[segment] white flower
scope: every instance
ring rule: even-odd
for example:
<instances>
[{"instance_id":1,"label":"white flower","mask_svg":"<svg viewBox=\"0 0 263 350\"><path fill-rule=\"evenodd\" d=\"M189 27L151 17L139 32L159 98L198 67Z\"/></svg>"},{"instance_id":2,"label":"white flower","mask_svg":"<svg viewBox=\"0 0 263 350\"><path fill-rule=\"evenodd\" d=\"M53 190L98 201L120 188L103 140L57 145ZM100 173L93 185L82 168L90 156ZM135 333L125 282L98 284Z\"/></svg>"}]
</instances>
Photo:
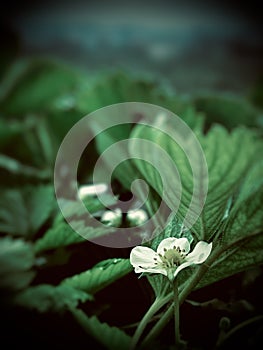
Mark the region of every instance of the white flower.
<instances>
[{"instance_id":1,"label":"white flower","mask_svg":"<svg viewBox=\"0 0 263 350\"><path fill-rule=\"evenodd\" d=\"M130 256L131 263L135 269L136 273L148 272L149 273L159 273L165 275L171 280L175 278L180 271L189 266L195 264L201 264L207 259L211 252L212 248L212 243L207 243L203 241L199 241L191 253L190 253L190 242L185 238L178 238L170 237L161 241L157 249L157 252L150 248L142 246L138 246L132 249Z\"/></svg>"}]
</instances>

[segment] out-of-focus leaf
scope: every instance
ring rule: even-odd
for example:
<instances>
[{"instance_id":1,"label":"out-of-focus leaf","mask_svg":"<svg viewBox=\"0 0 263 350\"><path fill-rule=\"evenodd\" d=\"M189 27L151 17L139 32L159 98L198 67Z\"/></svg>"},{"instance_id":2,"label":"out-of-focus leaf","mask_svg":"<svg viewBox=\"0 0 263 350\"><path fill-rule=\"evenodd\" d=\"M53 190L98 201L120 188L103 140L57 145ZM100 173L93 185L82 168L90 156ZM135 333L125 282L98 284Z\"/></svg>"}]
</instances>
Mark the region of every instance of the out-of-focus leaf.
<instances>
[{"instance_id":1,"label":"out-of-focus leaf","mask_svg":"<svg viewBox=\"0 0 263 350\"><path fill-rule=\"evenodd\" d=\"M194 103L197 109L202 112L206 115L206 121L209 126L215 123L219 123L222 124L230 130L240 125L255 126L257 125L258 112L253 105L250 104L249 101L243 98L242 99L238 97L225 95L220 96L221 95L216 95L212 96L205 96L199 97L194 100Z\"/></svg>"},{"instance_id":2,"label":"out-of-focus leaf","mask_svg":"<svg viewBox=\"0 0 263 350\"><path fill-rule=\"evenodd\" d=\"M35 275L35 273L32 269L34 262L34 253L31 244L24 241L20 239L15 240L9 237L0 238L0 287L5 289L14 290L18 290L24 288L31 282Z\"/></svg>"},{"instance_id":3,"label":"out-of-focus leaf","mask_svg":"<svg viewBox=\"0 0 263 350\"><path fill-rule=\"evenodd\" d=\"M182 115L187 123L192 124L194 119L194 123L196 123L195 114L194 116L188 102L182 100L176 96L171 97L164 94L155 82L140 79L123 74L115 74L115 75L104 77L95 84L79 91L76 98L76 102L77 108L81 110L86 114L103 107L117 103L130 102L142 102L154 104L171 109L175 113ZM112 119L113 126L97 135L95 140L98 152L101 154L108 148L119 141L127 139L132 129L132 125L126 123L125 115L123 115L124 124L114 125L114 119ZM127 188L129 188L134 178L138 178L138 173L132 162L128 160L130 157L123 148L120 148L119 153L115 155L117 159L127 159L118 166L113 173L113 177L118 179ZM99 131L102 126L91 125L93 131ZM113 160L105 158L106 164L110 165ZM120 116L116 116L119 123Z\"/></svg>"},{"instance_id":4,"label":"out-of-focus leaf","mask_svg":"<svg viewBox=\"0 0 263 350\"><path fill-rule=\"evenodd\" d=\"M16 304L27 308L35 310L41 313L50 311L57 312L61 312L73 307L77 307L79 303L82 303L92 299L92 296L82 291L73 288L69 286L55 286L44 284L42 285L34 286L27 289L21 292L15 296L14 301Z\"/></svg>"},{"instance_id":5,"label":"out-of-focus leaf","mask_svg":"<svg viewBox=\"0 0 263 350\"><path fill-rule=\"evenodd\" d=\"M103 205L101 202L97 197L93 196L86 196L83 200L83 202L85 206L80 208L77 202L72 200L64 199L59 199L60 205L63 209L63 213L66 218L77 217L79 218L88 211L89 213L93 214L101 210L105 210L105 204L108 208L116 203L116 198L113 197L107 194L103 194Z\"/></svg>"},{"instance_id":6,"label":"out-of-focus leaf","mask_svg":"<svg viewBox=\"0 0 263 350\"><path fill-rule=\"evenodd\" d=\"M31 178L40 179L45 179L50 178L50 174L49 172L44 170L40 170L24 164L14 159L1 154L0 155L0 170L1 168L12 174L16 175L20 175Z\"/></svg>"},{"instance_id":7,"label":"out-of-focus leaf","mask_svg":"<svg viewBox=\"0 0 263 350\"><path fill-rule=\"evenodd\" d=\"M79 76L77 73L62 65L47 61L42 60L22 60L15 63L7 73L0 86L0 109L7 114L17 114L19 115L40 110L44 110L59 96L69 91L78 85L79 81Z\"/></svg>"},{"instance_id":8,"label":"out-of-focus leaf","mask_svg":"<svg viewBox=\"0 0 263 350\"><path fill-rule=\"evenodd\" d=\"M104 348L115 350L129 350L130 346L131 339L126 333L115 327L112 327L105 323L101 323L95 316L89 317L81 310L76 309L72 309L72 313L77 321L83 328L87 333L93 337L100 343L106 347Z\"/></svg>"},{"instance_id":9,"label":"out-of-focus leaf","mask_svg":"<svg viewBox=\"0 0 263 350\"><path fill-rule=\"evenodd\" d=\"M85 241L85 239L74 231L68 224L64 222L60 222L60 223L51 228L47 231L46 232L44 236L36 241L34 247L36 253L43 251L73 244Z\"/></svg>"},{"instance_id":10,"label":"out-of-focus leaf","mask_svg":"<svg viewBox=\"0 0 263 350\"><path fill-rule=\"evenodd\" d=\"M43 237L37 240L34 246L35 252L38 253L47 250L78 243L83 242L86 240L92 240L114 231L110 228L106 227L100 227L96 228L87 226L83 220L76 220L74 224L75 226L81 234L81 235L74 231L68 223L64 222L60 222L56 224L51 228L47 231Z\"/></svg>"},{"instance_id":11,"label":"out-of-focus leaf","mask_svg":"<svg viewBox=\"0 0 263 350\"><path fill-rule=\"evenodd\" d=\"M7 144L12 141L14 141L15 137L19 134L23 132L23 129L21 124L17 122L13 121L9 121L2 119L0 119L0 143L1 149Z\"/></svg>"},{"instance_id":12,"label":"out-of-focus leaf","mask_svg":"<svg viewBox=\"0 0 263 350\"><path fill-rule=\"evenodd\" d=\"M30 186L20 189L2 190L2 195L0 199L0 228L1 232L9 233L16 235L28 236L37 231L44 223L48 218L54 208L54 195L52 186L46 185L42 185L34 187Z\"/></svg>"},{"instance_id":13,"label":"out-of-focus leaf","mask_svg":"<svg viewBox=\"0 0 263 350\"><path fill-rule=\"evenodd\" d=\"M132 267L128 259L120 259L116 258L114 259L109 259L101 262L96 265L91 269L81 273L81 274L70 277L62 281L62 285L67 285L87 292L93 294L104 288L108 285L114 282L127 274L132 271Z\"/></svg>"}]
</instances>

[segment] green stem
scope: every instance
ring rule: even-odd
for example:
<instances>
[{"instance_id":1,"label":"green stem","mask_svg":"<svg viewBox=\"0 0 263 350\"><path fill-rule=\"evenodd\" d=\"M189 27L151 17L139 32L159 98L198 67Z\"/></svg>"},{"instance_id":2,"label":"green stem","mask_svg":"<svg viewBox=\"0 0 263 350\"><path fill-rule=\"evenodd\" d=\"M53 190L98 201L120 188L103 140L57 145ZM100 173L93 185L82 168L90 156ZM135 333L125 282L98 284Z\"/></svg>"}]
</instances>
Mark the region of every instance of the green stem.
<instances>
[{"instance_id":1,"label":"green stem","mask_svg":"<svg viewBox=\"0 0 263 350\"><path fill-rule=\"evenodd\" d=\"M173 283L173 292L174 310L174 315L175 333L175 348L179 350L181 342L180 337L180 320L179 303L178 284L177 278L175 278L175 280Z\"/></svg>"},{"instance_id":2,"label":"green stem","mask_svg":"<svg viewBox=\"0 0 263 350\"><path fill-rule=\"evenodd\" d=\"M135 332L131 341L131 345L130 348L131 350L136 348L138 342L145 328L152 318L157 311L167 303L169 299L167 297L157 297L144 316L140 322ZM170 294L169 297L170 299Z\"/></svg>"},{"instance_id":3,"label":"green stem","mask_svg":"<svg viewBox=\"0 0 263 350\"><path fill-rule=\"evenodd\" d=\"M192 278L186 286L182 290L180 294L179 295L179 306L183 303L186 298L195 287L207 271L212 263L216 260L218 256L222 253L223 250L224 249L220 248L215 250L213 254L206 264L201 265L196 271ZM155 325L147 335L142 343L143 346L145 346L153 339L157 337L168 322L169 322L173 315L173 311L174 309L172 304L166 311L163 315L162 317Z\"/></svg>"}]
</instances>

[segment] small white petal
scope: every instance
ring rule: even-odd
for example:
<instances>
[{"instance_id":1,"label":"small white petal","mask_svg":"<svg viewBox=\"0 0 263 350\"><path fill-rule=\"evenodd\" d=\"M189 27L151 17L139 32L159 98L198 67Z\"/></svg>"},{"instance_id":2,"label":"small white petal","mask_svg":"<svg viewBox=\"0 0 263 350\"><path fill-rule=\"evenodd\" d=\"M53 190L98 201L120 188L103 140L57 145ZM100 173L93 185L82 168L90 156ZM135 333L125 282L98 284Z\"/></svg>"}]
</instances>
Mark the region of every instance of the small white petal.
<instances>
[{"instance_id":1,"label":"small white petal","mask_svg":"<svg viewBox=\"0 0 263 350\"><path fill-rule=\"evenodd\" d=\"M209 243L202 241L201 241L197 243L194 249L186 258L186 260L193 263L194 264L200 264L204 262L207 259L211 252L212 248L212 243L207 244Z\"/></svg>"},{"instance_id":2,"label":"small white petal","mask_svg":"<svg viewBox=\"0 0 263 350\"><path fill-rule=\"evenodd\" d=\"M190 250L190 244L187 238L180 238L178 239L177 239L176 243L177 245L183 253L188 254Z\"/></svg>"},{"instance_id":3,"label":"small white petal","mask_svg":"<svg viewBox=\"0 0 263 350\"><path fill-rule=\"evenodd\" d=\"M163 268L160 267L148 268L135 267L135 272L138 273L146 272L147 273L157 273L162 274L166 276L167 276L167 270Z\"/></svg>"},{"instance_id":4,"label":"small white petal","mask_svg":"<svg viewBox=\"0 0 263 350\"><path fill-rule=\"evenodd\" d=\"M189 266L194 264L194 263L190 261L187 261L183 263L175 270L174 275L174 279L180 271L188 267Z\"/></svg>"},{"instance_id":5,"label":"small white petal","mask_svg":"<svg viewBox=\"0 0 263 350\"><path fill-rule=\"evenodd\" d=\"M138 247L133 248L130 254L130 261L133 266L137 269L140 267L142 269L156 268L155 260L153 259L158 259L158 256L156 252L150 248L141 246L136 246Z\"/></svg>"},{"instance_id":6,"label":"small white petal","mask_svg":"<svg viewBox=\"0 0 263 350\"><path fill-rule=\"evenodd\" d=\"M133 248L130 254L130 261L134 268L136 273L140 273L144 272L151 273L159 273L163 274L167 277L167 273L166 269L163 268L157 263L161 261L160 260L156 252L150 248L141 246L136 246L138 247Z\"/></svg>"},{"instance_id":7,"label":"small white petal","mask_svg":"<svg viewBox=\"0 0 263 350\"><path fill-rule=\"evenodd\" d=\"M174 237L170 237L162 240L157 248L157 254L165 255L164 254L164 249L169 250L169 249L173 249L174 246L177 246L177 243L178 239Z\"/></svg>"},{"instance_id":8,"label":"small white petal","mask_svg":"<svg viewBox=\"0 0 263 350\"><path fill-rule=\"evenodd\" d=\"M174 237L170 237L161 241L157 249L157 253L163 255L164 253L164 248L168 250L173 248L175 247L173 246L178 247L186 254L190 251L190 244L187 238L180 238L178 239Z\"/></svg>"}]
</instances>

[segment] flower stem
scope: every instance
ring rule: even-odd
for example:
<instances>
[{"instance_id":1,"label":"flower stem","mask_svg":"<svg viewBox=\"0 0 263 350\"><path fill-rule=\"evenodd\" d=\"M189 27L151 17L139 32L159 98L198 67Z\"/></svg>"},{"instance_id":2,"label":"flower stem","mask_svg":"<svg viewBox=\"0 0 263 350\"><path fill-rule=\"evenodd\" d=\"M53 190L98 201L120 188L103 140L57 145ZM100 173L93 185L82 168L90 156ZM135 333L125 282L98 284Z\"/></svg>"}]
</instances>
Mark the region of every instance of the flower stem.
<instances>
[{"instance_id":1,"label":"flower stem","mask_svg":"<svg viewBox=\"0 0 263 350\"><path fill-rule=\"evenodd\" d=\"M132 338L130 348L131 350L136 348L138 342L145 328L156 312L163 306L167 303L168 299L167 297L157 297L144 316L140 322Z\"/></svg>"},{"instance_id":2,"label":"flower stem","mask_svg":"<svg viewBox=\"0 0 263 350\"><path fill-rule=\"evenodd\" d=\"M177 278L175 278L174 282L171 284L173 284L173 288L174 314L175 333L175 348L179 350L181 342L180 337L180 320L179 303L178 284Z\"/></svg>"},{"instance_id":3,"label":"flower stem","mask_svg":"<svg viewBox=\"0 0 263 350\"><path fill-rule=\"evenodd\" d=\"M212 263L213 262L217 259L224 249L217 249L214 253L209 260L209 262L200 266L200 267L196 269L196 271L185 287L184 287L179 295L179 301L178 305L180 306L184 301L186 298L195 287L207 271ZM173 314L173 305L171 305L166 311L163 315L162 317L155 325L147 335L142 343L142 346L147 346L148 343L153 339L157 337L165 326L169 321L171 318Z\"/></svg>"}]
</instances>

